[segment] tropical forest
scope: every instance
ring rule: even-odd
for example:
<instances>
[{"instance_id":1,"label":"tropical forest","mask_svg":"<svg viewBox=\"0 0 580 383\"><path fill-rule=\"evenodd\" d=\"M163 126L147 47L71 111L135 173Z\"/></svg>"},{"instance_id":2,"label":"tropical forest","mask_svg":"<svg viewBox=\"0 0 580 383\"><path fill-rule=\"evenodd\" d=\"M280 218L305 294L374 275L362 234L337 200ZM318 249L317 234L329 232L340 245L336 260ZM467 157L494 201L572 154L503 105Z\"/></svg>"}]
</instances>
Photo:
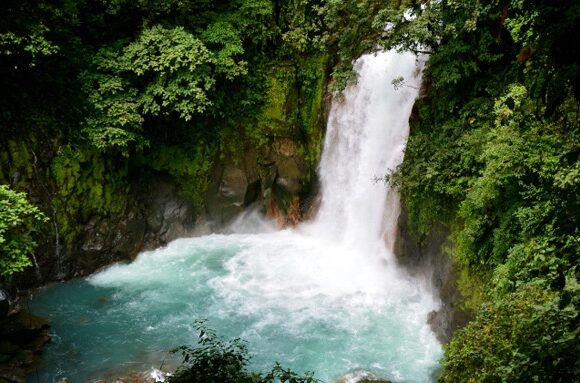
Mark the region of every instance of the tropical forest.
<instances>
[{"instance_id":1,"label":"tropical forest","mask_svg":"<svg viewBox=\"0 0 580 383\"><path fill-rule=\"evenodd\" d=\"M279 383L580 382L580 1L569 0L1 0L0 5L0 383L198 383Z\"/></svg>"}]
</instances>

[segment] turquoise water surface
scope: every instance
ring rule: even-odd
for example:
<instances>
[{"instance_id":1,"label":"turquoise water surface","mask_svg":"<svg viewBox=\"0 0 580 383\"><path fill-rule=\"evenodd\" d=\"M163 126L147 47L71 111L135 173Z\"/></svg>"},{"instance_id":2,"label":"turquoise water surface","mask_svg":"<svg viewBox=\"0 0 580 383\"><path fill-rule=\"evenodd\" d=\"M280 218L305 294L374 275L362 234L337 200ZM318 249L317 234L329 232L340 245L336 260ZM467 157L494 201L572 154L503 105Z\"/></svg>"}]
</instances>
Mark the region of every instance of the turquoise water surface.
<instances>
[{"instance_id":1,"label":"turquoise water surface","mask_svg":"<svg viewBox=\"0 0 580 383\"><path fill-rule=\"evenodd\" d=\"M276 361L299 372L314 371L317 377L327 382L333 382L347 375L364 371L399 382L427 382L433 380L442 349L425 323L427 313L436 306L413 280L396 277L385 260L370 263L364 254L349 254L349 250L293 231L282 231L262 234L213 235L174 241L165 248L141 254L133 264L113 266L88 278L42 288L31 303L31 310L51 320L53 341L47 348L38 371L30 376L30 382L52 382L66 377L69 382L83 382L114 375L175 365L166 352L176 346L193 343L198 336L192 326L195 319L205 318L223 338L241 337L246 340L253 358L251 369L268 371Z\"/></svg>"}]
</instances>

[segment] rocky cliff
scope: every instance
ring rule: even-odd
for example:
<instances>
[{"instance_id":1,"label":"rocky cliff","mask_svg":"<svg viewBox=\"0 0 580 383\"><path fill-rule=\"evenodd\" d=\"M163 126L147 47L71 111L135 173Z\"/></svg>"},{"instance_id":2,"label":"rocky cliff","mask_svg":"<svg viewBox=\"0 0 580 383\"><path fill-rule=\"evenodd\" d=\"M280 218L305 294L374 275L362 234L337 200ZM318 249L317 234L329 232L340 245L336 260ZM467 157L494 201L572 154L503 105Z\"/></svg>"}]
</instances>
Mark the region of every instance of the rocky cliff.
<instances>
[{"instance_id":1,"label":"rocky cliff","mask_svg":"<svg viewBox=\"0 0 580 383\"><path fill-rule=\"evenodd\" d=\"M196 152L191 161L186 153L168 148L154 148L133 161L66 144L66 138L54 136L51 128L40 128L30 132L22 132L21 139L10 139L0 150L1 162L0 183L8 183L18 190L26 191L30 199L43 210L50 220L42 229L33 267L9 281L9 290L26 288L88 274L111 263L131 260L141 251L162 246L175 238L222 230L240 211L253 204L271 217L277 218L281 225L297 223L304 208L304 202L315 184L315 168L320 154L329 96L327 92L328 61L326 57L313 57L301 63L283 63L272 67L268 76L270 84L263 111L252 126L244 126L235 134L227 132L222 135L222 150Z\"/></svg>"},{"instance_id":2,"label":"rocky cliff","mask_svg":"<svg viewBox=\"0 0 580 383\"><path fill-rule=\"evenodd\" d=\"M441 302L440 309L431 313L429 317L429 322L439 341L443 343L449 342L454 331L463 326L472 318L472 312L464 306L465 296L457 282L460 269L453 258L451 249L453 245L449 238L449 229L441 224L436 225L425 238L419 238L413 231L408 222L406 210L403 206L398 222L398 233L395 244L395 254L399 263L412 275L424 280L436 291Z\"/></svg>"}]
</instances>

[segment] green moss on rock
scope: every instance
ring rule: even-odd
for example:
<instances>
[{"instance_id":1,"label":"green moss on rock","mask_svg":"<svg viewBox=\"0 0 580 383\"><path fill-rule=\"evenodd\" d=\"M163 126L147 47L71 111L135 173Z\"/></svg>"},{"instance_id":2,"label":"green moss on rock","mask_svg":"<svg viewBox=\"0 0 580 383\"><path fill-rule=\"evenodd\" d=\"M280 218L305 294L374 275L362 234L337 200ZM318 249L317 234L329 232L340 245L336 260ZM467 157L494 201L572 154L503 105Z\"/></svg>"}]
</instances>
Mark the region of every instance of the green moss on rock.
<instances>
[{"instance_id":1,"label":"green moss on rock","mask_svg":"<svg viewBox=\"0 0 580 383\"><path fill-rule=\"evenodd\" d=\"M53 178L56 185L56 194L53 202L60 233L65 240L66 247L70 249L74 244L81 230L81 224L88 222L92 216L112 217L119 217L127 211L129 185L127 180L128 168L126 163L116 163L114 158L106 158L96 152L86 148L81 149L64 146L53 160L51 168Z\"/></svg>"}]
</instances>

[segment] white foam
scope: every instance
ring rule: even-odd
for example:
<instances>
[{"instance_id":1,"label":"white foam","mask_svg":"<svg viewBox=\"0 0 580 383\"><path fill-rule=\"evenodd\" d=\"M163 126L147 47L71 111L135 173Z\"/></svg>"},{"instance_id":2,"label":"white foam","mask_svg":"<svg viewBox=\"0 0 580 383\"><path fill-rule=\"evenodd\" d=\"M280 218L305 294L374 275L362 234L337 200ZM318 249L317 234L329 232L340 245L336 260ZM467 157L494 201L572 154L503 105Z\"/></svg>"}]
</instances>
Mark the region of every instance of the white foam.
<instances>
[{"instance_id":1,"label":"white foam","mask_svg":"<svg viewBox=\"0 0 580 383\"><path fill-rule=\"evenodd\" d=\"M439 305L428 289L418 281L409 278L397 268L392 249L399 209L397 192L374 180L400 165L408 133L408 120L420 81L421 62L413 55L385 52L374 55L367 55L358 60L359 81L357 85L346 89L343 100L334 103L331 110L323 154L319 168L322 196L320 209L315 219L292 230L276 230L253 213L246 214L230 228L238 234L205 236L174 241L164 248L142 254L130 265L118 265L91 277L89 281L95 285L111 287L128 286L132 289L154 289L143 294L144 301L160 304L180 297L181 292L173 297L157 296L155 286L172 286L196 295L199 288L211 288L210 313L221 318L256 318L251 326L246 326L247 335L258 339L265 329L280 328L280 332L308 340L308 328L315 323L330 326L375 346L397 344L399 357L430 366L435 365L440 352L440 346L426 324L427 315ZM414 334L380 331L384 339L375 339L365 333L377 328L376 317L383 317L402 332L413 330ZM409 86L395 91L390 81L402 75ZM344 369L357 368L357 361L346 359ZM300 352L309 352L306 348L284 356L291 360ZM394 366L390 374L398 377L401 373ZM361 345L352 341L353 354ZM175 318L175 325L189 319ZM400 365L392 360L383 362L389 369L389 363ZM130 310L139 310L140 301ZM223 259L215 259L223 253Z\"/></svg>"}]
</instances>

